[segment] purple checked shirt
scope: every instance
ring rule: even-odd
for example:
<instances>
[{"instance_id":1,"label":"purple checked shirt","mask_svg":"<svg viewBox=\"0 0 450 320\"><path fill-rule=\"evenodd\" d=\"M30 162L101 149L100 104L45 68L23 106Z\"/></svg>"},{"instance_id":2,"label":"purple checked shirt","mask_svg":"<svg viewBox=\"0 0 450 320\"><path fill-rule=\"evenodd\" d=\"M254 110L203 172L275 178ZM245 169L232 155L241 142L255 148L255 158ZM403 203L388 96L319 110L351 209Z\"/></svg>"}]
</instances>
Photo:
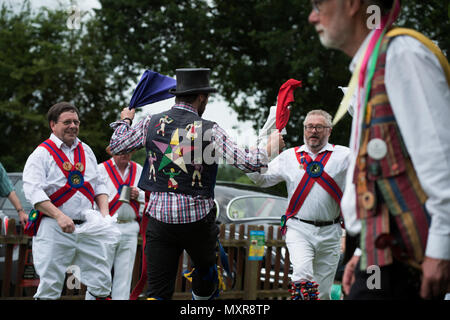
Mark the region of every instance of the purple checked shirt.
<instances>
[{"instance_id":1,"label":"purple checked shirt","mask_svg":"<svg viewBox=\"0 0 450 320\"><path fill-rule=\"evenodd\" d=\"M148 205L145 213L162 222L175 224L188 223L194 222L204 218L210 211L214 205L214 199L171 192L151 192ZM216 152L226 162L247 173L252 172L260 172L262 168L267 168L268 158L265 150L257 149L251 150L239 148L236 143L232 141L223 129L215 123L212 129L211 141ZM110 126L115 130L111 138L110 144L111 152L114 154L129 152L145 147L148 127L151 119L151 114L131 127L130 127L127 122L122 120L114 122ZM192 112L197 114L197 112L190 104L176 104L171 108L177 108Z\"/></svg>"}]
</instances>

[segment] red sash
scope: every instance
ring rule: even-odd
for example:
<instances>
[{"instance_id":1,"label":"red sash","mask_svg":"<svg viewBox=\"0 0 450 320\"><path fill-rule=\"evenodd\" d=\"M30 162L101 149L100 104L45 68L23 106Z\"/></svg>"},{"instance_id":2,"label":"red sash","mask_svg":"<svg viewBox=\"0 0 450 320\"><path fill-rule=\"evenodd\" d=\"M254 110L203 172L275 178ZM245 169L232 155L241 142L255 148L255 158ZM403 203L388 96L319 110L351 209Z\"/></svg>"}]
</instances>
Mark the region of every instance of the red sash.
<instances>
[{"instance_id":1,"label":"red sash","mask_svg":"<svg viewBox=\"0 0 450 320\"><path fill-rule=\"evenodd\" d=\"M123 185L129 186L133 185L136 177L137 167L136 163L130 160L130 169L127 181L123 182L120 174L115 167L111 159L103 162L103 164L107 172L117 191L117 193L113 199L109 203L109 212L112 217L116 211L121 207L122 203L119 199L121 190ZM135 212L137 219L139 219L139 202L131 199L130 204Z\"/></svg>"},{"instance_id":2,"label":"red sash","mask_svg":"<svg viewBox=\"0 0 450 320\"><path fill-rule=\"evenodd\" d=\"M297 152L300 147L296 147L294 151L298 161L305 171L305 172L290 201L285 215L282 216L281 221L281 229L283 236L286 232L286 221L298 213L315 182L322 186L339 205L343 194L341 189L331 176L326 173L324 169L325 166L331 156L332 152L330 151L321 152L317 157L318 161L313 161L311 157L305 152Z\"/></svg>"},{"instance_id":3,"label":"red sash","mask_svg":"<svg viewBox=\"0 0 450 320\"><path fill-rule=\"evenodd\" d=\"M84 181L84 174L86 166L85 152L80 141L77 147L74 151L74 164L72 164L62 150L58 148L52 140L48 139L38 146L44 147L53 157L56 163L67 179L66 184L50 196L51 202L57 207L59 207L67 201L78 191L87 197L93 206L95 194L93 188L89 182ZM29 219L24 229L24 233L30 236L35 236L39 227L43 214L38 211L32 210L29 215Z\"/></svg>"},{"instance_id":4,"label":"red sash","mask_svg":"<svg viewBox=\"0 0 450 320\"><path fill-rule=\"evenodd\" d=\"M50 198L53 204L58 207L65 203L68 200L78 191L87 197L93 206L94 200L95 194L93 188L89 182L84 181L84 175L86 164L85 153L81 143L79 142L74 155L74 164L72 164L62 150L58 148L52 140L48 139L39 146L41 146L48 150L63 173L67 179L67 181L65 185L50 196Z\"/></svg>"},{"instance_id":5,"label":"red sash","mask_svg":"<svg viewBox=\"0 0 450 320\"><path fill-rule=\"evenodd\" d=\"M145 205L143 213L143 217L140 226L140 233L143 241L142 246L142 265L140 278L137 283L135 287L130 295L130 300L136 300L142 292L145 285L147 281L147 260L145 252L146 242L146 235L145 237L148 222L149 218L147 214L145 214L148 204L150 196L150 192L145 190Z\"/></svg>"}]
</instances>

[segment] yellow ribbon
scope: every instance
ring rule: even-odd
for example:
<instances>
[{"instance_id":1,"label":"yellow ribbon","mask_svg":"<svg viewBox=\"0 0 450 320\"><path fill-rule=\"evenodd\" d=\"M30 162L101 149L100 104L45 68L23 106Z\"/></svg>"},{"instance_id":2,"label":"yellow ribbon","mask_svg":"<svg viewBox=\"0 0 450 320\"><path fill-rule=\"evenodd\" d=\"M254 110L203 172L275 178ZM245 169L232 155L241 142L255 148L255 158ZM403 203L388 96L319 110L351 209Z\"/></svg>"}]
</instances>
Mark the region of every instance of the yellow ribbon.
<instances>
[{"instance_id":1,"label":"yellow ribbon","mask_svg":"<svg viewBox=\"0 0 450 320\"><path fill-rule=\"evenodd\" d=\"M365 51L366 51L367 45L362 52L361 56L358 61L355 69L353 73L350 81L348 85L348 88L339 106L335 116L333 120L333 126L336 125L347 112L352 98L356 89L358 86L360 70L362 65L363 60Z\"/></svg>"},{"instance_id":2,"label":"yellow ribbon","mask_svg":"<svg viewBox=\"0 0 450 320\"><path fill-rule=\"evenodd\" d=\"M447 80L450 87L450 67L449 63L439 47L435 45L435 43L419 32L411 29L405 28L395 28L391 30L386 34L389 37L394 37L400 35L407 35L413 37L419 41L424 45L432 52L433 52L438 59L442 67Z\"/></svg>"},{"instance_id":3,"label":"yellow ribbon","mask_svg":"<svg viewBox=\"0 0 450 320\"><path fill-rule=\"evenodd\" d=\"M450 87L450 67L449 63L446 58L441 51L432 41L422 34L414 30L405 28L394 28L387 33L386 36L393 37L400 35L408 35L415 38L427 47L431 51L435 54L439 61L442 67L447 80ZM359 75L364 55L362 54L353 73L350 81L348 85L348 89L343 98L339 106L336 114L333 121L333 126L337 124L347 112L352 98L356 89L358 86ZM365 48L364 50L361 52L365 52Z\"/></svg>"}]
</instances>

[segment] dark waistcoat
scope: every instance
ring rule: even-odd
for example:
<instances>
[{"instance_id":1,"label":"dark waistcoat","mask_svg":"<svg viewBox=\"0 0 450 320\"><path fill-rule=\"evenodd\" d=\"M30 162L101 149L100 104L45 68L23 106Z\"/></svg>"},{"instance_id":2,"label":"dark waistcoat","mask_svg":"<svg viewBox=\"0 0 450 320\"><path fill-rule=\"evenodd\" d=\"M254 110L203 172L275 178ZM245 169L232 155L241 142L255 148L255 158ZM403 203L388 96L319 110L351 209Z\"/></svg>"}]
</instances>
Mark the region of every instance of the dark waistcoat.
<instances>
[{"instance_id":1,"label":"dark waistcoat","mask_svg":"<svg viewBox=\"0 0 450 320\"><path fill-rule=\"evenodd\" d=\"M214 189L218 167L211 141L211 129L215 123L203 119L196 114L179 108L173 108L165 112L152 115L146 137L146 148L147 156L139 183L139 188L151 192L172 192L207 198L214 198Z\"/></svg>"}]
</instances>

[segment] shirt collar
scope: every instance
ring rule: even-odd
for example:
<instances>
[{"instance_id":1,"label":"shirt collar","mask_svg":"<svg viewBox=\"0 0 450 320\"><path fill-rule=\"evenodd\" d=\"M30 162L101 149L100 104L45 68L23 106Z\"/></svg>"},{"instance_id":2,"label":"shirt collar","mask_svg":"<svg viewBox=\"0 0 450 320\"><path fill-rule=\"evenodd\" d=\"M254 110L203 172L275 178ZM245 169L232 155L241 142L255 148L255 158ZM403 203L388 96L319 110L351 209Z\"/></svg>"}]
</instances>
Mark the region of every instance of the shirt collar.
<instances>
[{"instance_id":1,"label":"shirt collar","mask_svg":"<svg viewBox=\"0 0 450 320\"><path fill-rule=\"evenodd\" d=\"M196 109L190 104L184 103L177 103L171 108L175 108L185 110L196 114L197 116L198 114L198 113Z\"/></svg>"},{"instance_id":2,"label":"shirt collar","mask_svg":"<svg viewBox=\"0 0 450 320\"><path fill-rule=\"evenodd\" d=\"M75 140L72 146L70 147L68 146L53 133L52 133L50 137L50 138L60 150L63 146L71 150L73 150L77 147L80 140L77 137Z\"/></svg>"},{"instance_id":3,"label":"shirt collar","mask_svg":"<svg viewBox=\"0 0 450 320\"><path fill-rule=\"evenodd\" d=\"M362 43L354 56L350 64L349 68L352 73L353 73L360 58L362 54L366 53L365 52L364 48L367 46L375 31L376 30L371 30Z\"/></svg>"},{"instance_id":4,"label":"shirt collar","mask_svg":"<svg viewBox=\"0 0 450 320\"><path fill-rule=\"evenodd\" d=\"M334 146L332 144L328 143L317 153L317 154L321 152L328 151L332 151L334 150ZM299 152L306 152L312 154L314 154L313 153L306 144L304 144L296 151Z\"/></svg>"},{"instance_id":5,"label":"shirt collar","mask_svg":"<svg viewBox=\"0 0 450 320\"><path fill-rule=\"evenodd\" d=\"M111 157L111 160L113 164L119 172L120 172L120 171L113 157ZM127 165L126 170L125 168L125 172L129 169L130 165L130 161Z\"/></svg>"}]
</instances>

